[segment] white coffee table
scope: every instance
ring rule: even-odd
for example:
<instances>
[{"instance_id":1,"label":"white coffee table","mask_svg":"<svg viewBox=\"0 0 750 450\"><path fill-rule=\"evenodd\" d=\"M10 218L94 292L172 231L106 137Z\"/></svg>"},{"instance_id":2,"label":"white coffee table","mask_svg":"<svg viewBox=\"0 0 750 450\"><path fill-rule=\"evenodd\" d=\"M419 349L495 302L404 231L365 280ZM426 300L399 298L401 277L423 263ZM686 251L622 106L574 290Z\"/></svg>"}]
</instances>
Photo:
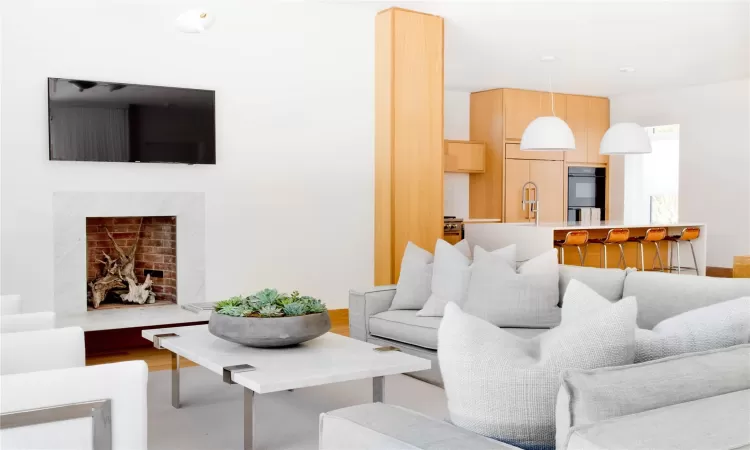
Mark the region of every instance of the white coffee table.
<instances>
[{"instance_id":1,"label":"white coffee table","mask_svg":"<svg viewBox=\"0 0 750 450\"><path fill-rule=\"evenodd\" d=\"M382 402L384 393L384 376L424 370L431 368L431 361L396 351L375 351L378 346L336 334L330 333L294 347L275 349L262 349L243 346L220 339L209 333L207 325L142 330L142 336L153 342L155 347L170 350L172 354L172 406L180 408L179 370L180 366L180 357L184 357L223 377L224 381L230 384L238 384L244 387L244 449L253 449L254 423L254 395L367 378L373 378L373 402Z\"/></svg>"}]
</instances>

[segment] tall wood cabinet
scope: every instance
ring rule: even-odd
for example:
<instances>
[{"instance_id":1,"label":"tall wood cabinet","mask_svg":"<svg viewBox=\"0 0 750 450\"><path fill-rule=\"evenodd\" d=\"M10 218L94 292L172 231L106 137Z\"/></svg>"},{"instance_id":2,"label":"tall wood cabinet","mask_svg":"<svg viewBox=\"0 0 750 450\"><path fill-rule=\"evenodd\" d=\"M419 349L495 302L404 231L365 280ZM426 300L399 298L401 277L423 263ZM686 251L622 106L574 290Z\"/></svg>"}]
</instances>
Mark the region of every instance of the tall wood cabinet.
<instances>
[{"instance_id":1,"label":"tall wood cabinet","mask_svg":"<svg viewBox=\"0 0 750 450\"><path fill-rule=\"evenodd\" d=\"M379 12L375 20L375 246L375 281L377 285L397 283L403 253L409 241L432 252L437 240L443 236L443 40L443 19L437 16L395 8Z\"/></svg>"},{"instance_id":2,"label":"tall wood cabinet","mask_svg":"<svg viewBox=\"0 0 750 450\"><path fill-rule=\"evenodd\" d=\"M538 195L541 222L557 222L566 220L567 166L578 164L604 166L608 163L608 156L599 155L599 145L602 137L609 127L609 100L604 98L554 93L554 115L566 121L574 133L577 150L568 152L525 152L520 150L520 141L527 126L537 117L553 115L552 96L547 92L531 91L515 89L496 89L471 94L470 121L470 139L486 142L487 157L484 173L470 175L469 209L471 218L499 218L507 222L521 222L534 220L533 214L522 210L521 203L523 197L522 186L529 180L537 184L539 192L529 194L533 198Z\"/></svg>"}]
</instances>

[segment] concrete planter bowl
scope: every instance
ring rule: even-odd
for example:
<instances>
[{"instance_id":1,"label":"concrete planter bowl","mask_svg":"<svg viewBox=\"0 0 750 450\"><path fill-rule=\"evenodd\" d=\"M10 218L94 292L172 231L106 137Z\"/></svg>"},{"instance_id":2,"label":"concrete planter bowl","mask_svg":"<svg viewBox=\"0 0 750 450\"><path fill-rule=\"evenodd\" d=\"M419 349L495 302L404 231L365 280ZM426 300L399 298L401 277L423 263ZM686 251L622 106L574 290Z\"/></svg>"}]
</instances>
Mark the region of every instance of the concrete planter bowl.
<instances>
[{"instance_id":1,"label":"concrete planter bowl","mask_svg":"<svg viewBox=\"0 0 750 450\"><path fill-rule=\"evenodd\" d=\"M295 345L318 337L329 331L331 327L328 311L300 316L268 318L248 317L236 317L220 314L214 311L211 315L209 321L209 331L215 336L235 343L252 347L267 348L285 347Z\"/></svg>"}]
</instances>

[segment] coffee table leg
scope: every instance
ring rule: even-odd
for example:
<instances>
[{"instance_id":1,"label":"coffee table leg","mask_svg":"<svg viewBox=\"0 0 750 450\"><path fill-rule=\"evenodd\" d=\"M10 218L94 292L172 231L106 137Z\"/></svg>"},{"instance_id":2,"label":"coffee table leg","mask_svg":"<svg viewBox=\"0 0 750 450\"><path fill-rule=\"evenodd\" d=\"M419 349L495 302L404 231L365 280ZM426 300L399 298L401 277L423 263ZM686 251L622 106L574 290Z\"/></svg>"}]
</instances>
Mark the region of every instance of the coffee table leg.
<instances>
[{"instance_id":1,"label":"coffee table leg","mask_svg":"<svg viewBox=\"0 0 750 450\"><path fill-rule=\"evenodd\" d=\"M171 400L173 408L180 408L180 356L174 353L171 353L171 363L172 367L171 380Z\"/></svg>"},{"instance_id":2,"label":"coffee table leg","mask_svg":"<svg viewBox=\"0 0 750 450\"><path fill-rule=\"evenodd\" d=\"M378 377L373 377L373 402L384 402L384 376Z\"/></svg>"},{"instance_id":3,"label":"coffee table leg","mask_svg":"<svg viewBox=\"0 0 750 450\"><path fill-rule=\"evenodd\" d=\"M244 388L244 412L243 410L244 418L244 450L253 450L254 422L254 391Z\"/></svg>"}]
</instances>

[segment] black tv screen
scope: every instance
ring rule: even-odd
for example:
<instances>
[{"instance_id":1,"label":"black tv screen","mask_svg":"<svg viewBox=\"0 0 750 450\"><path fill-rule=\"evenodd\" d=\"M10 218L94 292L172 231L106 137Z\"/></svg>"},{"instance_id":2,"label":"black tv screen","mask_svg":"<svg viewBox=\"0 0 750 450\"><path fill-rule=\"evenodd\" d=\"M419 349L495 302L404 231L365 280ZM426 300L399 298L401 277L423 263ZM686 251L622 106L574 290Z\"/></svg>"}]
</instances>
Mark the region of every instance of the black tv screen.
<instances>
[{"instance_id":1,"label":"black tv screen","mask_svg":"<svg viewBox=\"0 0 750 450\"><path fill-rule=\"evenodd\" d=\"M48 78L49 156L51 160L162 163L215 164L215 91L58 78Z\"/></svg>"}]
</instances>

